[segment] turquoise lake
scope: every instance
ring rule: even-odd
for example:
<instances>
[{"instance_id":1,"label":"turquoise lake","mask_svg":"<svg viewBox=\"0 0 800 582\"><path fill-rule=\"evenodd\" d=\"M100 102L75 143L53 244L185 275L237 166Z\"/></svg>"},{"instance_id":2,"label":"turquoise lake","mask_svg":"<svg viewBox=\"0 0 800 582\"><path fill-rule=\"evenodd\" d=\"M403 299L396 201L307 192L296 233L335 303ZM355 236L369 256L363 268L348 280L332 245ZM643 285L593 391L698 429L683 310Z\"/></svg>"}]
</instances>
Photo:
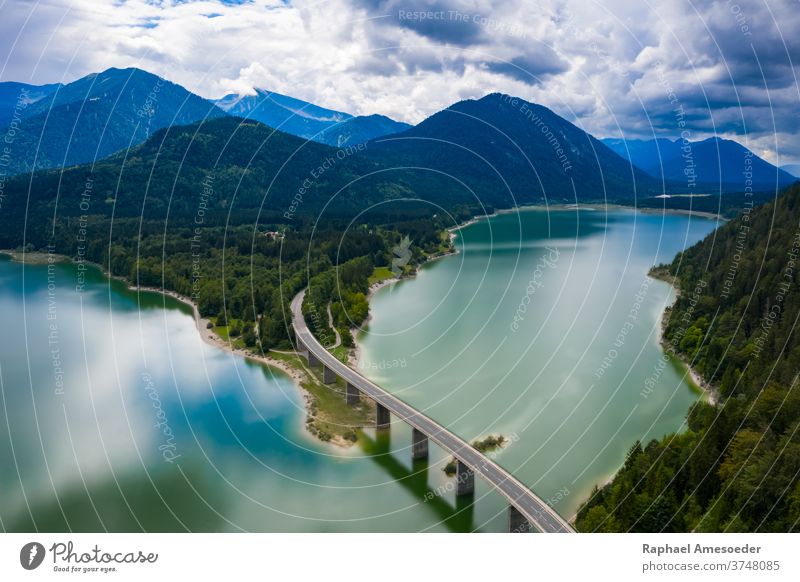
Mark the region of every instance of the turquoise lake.
<instances>
[{"instance_id":1,"label":"turquoise lake","mask_svg":"<svg viewBox=\"0 0 800 582\"><path fill-rule=\"evenodd\" d=\"M0 525L6 531L504 531L505 501L478 479L474 501L455 500L442 467L448 458L433 446L429 463L410 463L410 430L395 423L388 438L369 431L350 451L322 444L305 433L303 401L286 375L203 343L187 307L162 295L134 292L94 271L78 292L74 265L24 265L0 259L0 311L7 331L0 336L0 469ZM534 210L493 217L458 231L459 254L428 263L415 278L380 290L372 300L372 318L361 338L361 371L467 439L501 433L512 441L495 458L568 517L596 484L611 476L635 439L647 440L681 428L688 407L700 396L689 387L680 368L660 365L662 353L657 341L661 313L674 297L669 285L645 277L651 265L668 260L715 228L716 221L695 217L616 211ZM627 328L622 345L614 346L623 328Z\"/></svg>"},{"instance_id":2,"label":"turquoise lake","mask_svg":"<svg viewBox=\"0 0 800 582\"><path fill-rule=\"evenodd\" d=\"M629 210L603 211L534 209L492 217L458 231L456 242L459 254L426 264L417 277L379 290L371 301L372 318L359 340L363 348L359 365L367 375L470 441L491 434L505 435L512 443L497 453L496 460L551 503L565 516L572 516L594 485L612 477L635 440L647 441L681 428L688 408L700 396L686 384L683 369L664 362L658 341L661 314L675 298L670 285L646 276L651 266L667 261L717 227L716 221L681 215L648 214Z\"/></svg>"}]
</instances>

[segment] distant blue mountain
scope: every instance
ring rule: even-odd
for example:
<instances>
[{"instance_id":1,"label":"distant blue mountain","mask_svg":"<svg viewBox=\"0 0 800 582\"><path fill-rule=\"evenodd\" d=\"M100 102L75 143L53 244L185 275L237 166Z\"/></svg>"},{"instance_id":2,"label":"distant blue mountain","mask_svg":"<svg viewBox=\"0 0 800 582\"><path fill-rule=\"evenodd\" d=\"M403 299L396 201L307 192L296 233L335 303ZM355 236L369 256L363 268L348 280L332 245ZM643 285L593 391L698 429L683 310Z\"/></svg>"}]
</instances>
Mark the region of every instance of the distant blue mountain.
<instances>
[{"instance_id":1,"label":"distant blue mountain","mask_svg":"<svg viewBox=\"0 0 800 582\"><path fill-rule=\"evenodd\" d=\"M800 178L800 164L790 164L781 166L781 169L785 171L795 177Z\"/></svg>"},{"instance_id":2,"label":"distant blue mountain","mask_svg":"<svg viewBox=\"0 0 800 582\"><path fill-rule=\"evenodd\" d=\"M259 121L271 127L296 136L311 139L324 130L338 123L353 118L350 114L324 108L292 97L257 88L254 95L245 95L231 94L214 101L217 106L231 115Z\"/></svg>"},{"instance_id":3,"label":"distant blue mountain","mask_svg":"<svg viewBox=\"0 0 800 582\"><path fill-rule=\"evenodd\" d=\"M10 175L41 169L69 166L97 160L144 141L160 129L230 115L251 119L293 135L339 147L363 142L410 128L408 124L397 122L381 115L357 116L328 109L291 97L259 89L252 95L230 95L215 101L206 100L180 86L143 70L111 68L105 71L88 75L71 83L38 86L15 82L0 82L0 134L17 118L10 162L3 170Z\"/></svg>"},{"instance_id":4,"label":"distant blue mountain","mask_svg":"<svg viewBox=\"0 0 800 582\"><path fill-rule=\"evenodd\" d=\"M652 139L653 140L605 138L601 141L622 157L630 161L639 168L647 171L651 168L657 167L659 160L669 159L680 152L680 140L672 140L664 138Z\"/></svg>"},{"instance_id":5,"label":"distant blue mountain","mask_svg":"<svg viewBox=\"0 0 800 582\"><path fill-rule=\"evenodd\" d=\"M413 127L409 124L396 121L383 115L373 114L374 115L352 117L342 122L329 127L321 132L317 137L316 141L337 147L362 143L378 138L401 132Z\"/></svg>"},{"instance_id":6,"label":"distant blue mountain","mask_svg":"<svg viewBox=\"0 0 800 582\"><path fill-rule=\"evenodd\" d=\"M757 190L772 190L790 185L797 180L794 176L764 160L735 141L715 137L695 142L689 142L690 151L682 152L683 141L679 139L629 140L609 138L601 140L610 148L652 176L670 181L687 183L687 172L694 170L698 187L717 189L721 187L724 191L743 191L747 185L745 171L751 172L752 187Z\"/></svg>"},{"instance_id":7,"label":"distant blue mountain","mask_svg":"<svg viewBox=\"0 0 800 582\"><path fill-rule=\"evenodd\" d=\"M215 101L216 105L229 114L258 121L292 135L338 147L365 142L375 138L405 130L412 126L380 115L359 116L355 117L347 113L324 108L295 98L262 89L256 89L254 95L245 95L231 94Z\"/></svg>"},{"instance_id":8,"label":"distant blue mountain","mask_svg":"<svg viewBox=\"0 0 800 582\"><path fill-rule=\"evenodd\" d=\"M15 108L21 116L31 105L47 96L59 88L61 84L52 84L39 86L15 82L4 82L0 84L0 127L7 127L14 116Z\"/></svg>"},{"instance_id":9,"label":"distant blue mountain","mask_svg":"<svg viewBox=\"0 0 800 582\"><path fill-rule=\"evenodd\" d=\"M142 142L160 129L175 125L185 125L210 117L220 117L226 114L210 102L177 85L150 73L136 68L122 69L111 68L100 73L91 74L68 84L38 87L27 105L19 112L21 119L13 141L8 173L19 173L45 168L68 166L101 159L117 151ZM0 95L12 96L15 100L3 99L3 110L12 112L21 88L19 83L0 83Z\"/></svg>"}]
</instances>

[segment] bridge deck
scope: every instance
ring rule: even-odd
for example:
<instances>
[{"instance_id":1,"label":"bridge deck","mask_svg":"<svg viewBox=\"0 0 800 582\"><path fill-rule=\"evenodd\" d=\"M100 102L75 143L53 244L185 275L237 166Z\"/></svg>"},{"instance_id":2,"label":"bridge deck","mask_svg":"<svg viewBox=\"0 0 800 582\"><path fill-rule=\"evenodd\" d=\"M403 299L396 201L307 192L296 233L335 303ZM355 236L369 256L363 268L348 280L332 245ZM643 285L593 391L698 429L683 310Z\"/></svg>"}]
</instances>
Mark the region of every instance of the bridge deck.
<instances>
[{"instance_id":1,"label":"bridge deck","mask_svg":"<svg viewBox=\"0 0 800 582\"><path fill-rule=\"evenodd\" d=\"M343 363L324 348L309 330L303 317L301 309L305 290L292 299L291 309L295 333L304 346L326 366L346 381L357 387L359 391L388 409L397 417L425 434L443 449L457 458L486 480L520 511L534 528L545 533L565 533L574 531L567 521L560 516L545 502L508 472L455 434L386 391Z\"/></svg>"}]
</instances>

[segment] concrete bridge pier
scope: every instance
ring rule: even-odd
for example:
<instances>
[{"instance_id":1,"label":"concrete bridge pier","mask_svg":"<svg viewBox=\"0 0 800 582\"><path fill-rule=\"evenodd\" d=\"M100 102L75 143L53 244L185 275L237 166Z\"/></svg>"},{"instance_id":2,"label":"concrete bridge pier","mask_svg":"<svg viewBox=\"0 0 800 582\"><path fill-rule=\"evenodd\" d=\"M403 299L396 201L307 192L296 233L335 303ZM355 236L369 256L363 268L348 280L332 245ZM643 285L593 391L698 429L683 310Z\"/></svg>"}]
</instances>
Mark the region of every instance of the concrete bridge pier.
<instances>
[{"instance_id":1,"label":"concrete bridge pier","mask_svg":"<svg viewBox=\"0 0 800 582\"><path fill-rule=\"evenodd\" d=\"M428 437L422 432L415 428L412 428L412 460L428 459Z\"/></svg>"},{"instance_id":2,"label":"concrete bridge pier","mask_svg":"<svg viewBox=\"0 0 800 582\"><path fill-rule=\"evenodd\" d=\"M322 365L322 363L311 351L307 351L307 359L309 367L317 367Z\"/></svg>"},{"instance_id":3,"label":"concrete bridge pier","mask_svg":"<svg viewBox=\"0 0 800 582\"><path fill-rule=\"evenodd\" d=\"M296 353L301 357L306 358L309 367L316 367L321 365L321 361L305 346L298 337L296 345Z\"/></svg>"},{"instance_id":4,"label":"concrete bridge pier","mask_svg":"<svg viewBox=\"0 0 800 582\"><path fill-rule=\"evenodd\" d=\"M328 367L323 365L323 383L327 385L328 384L332 384L336 382L337 377L335 373Z\"/></svg>"},{"instance_id":5,"label":"concrete bridge pier","mask_svg":"<svg viewBox=\"0 0 800 582\"><path fill-rule=\"evenodd\" d=\"M376 402L376 429L388 429L390 425L390 414L389 409L380 404Z\"/></svg>"},{"instance_id":6,"label":"concrete bridge pier","mask_svg":"<svg viewBox=\"0 0 800 582\"><path fill-rule=\"evenodd\" d=\"M360 394L358 389L353 385L347 381L346 386L346 403L349 405L354 405L358 403L360 398Z\"/></svg>"},{"instance_id":7,"label":"concrete bridge pier","mask_svg":"<svg viewBox=\"0 0 800 582\"><path fill-rule=\"evenodd\" d=\"M457 460L456 487L456 496L466 495L470 495L474 493L474 471L460 460Z\"/></svg>"},{"instance_id":8,"label":"concrete bridge pier","mask_svg":"<svg viewBox=\"0 0 800 582\"><path fill-rule=\"evenodd\" d=\"M530 524L523 514L518 509L512 505L509 505L508 510L508 531L511 533L528 533L530 529Z\"/></svg>"}]
</instances>

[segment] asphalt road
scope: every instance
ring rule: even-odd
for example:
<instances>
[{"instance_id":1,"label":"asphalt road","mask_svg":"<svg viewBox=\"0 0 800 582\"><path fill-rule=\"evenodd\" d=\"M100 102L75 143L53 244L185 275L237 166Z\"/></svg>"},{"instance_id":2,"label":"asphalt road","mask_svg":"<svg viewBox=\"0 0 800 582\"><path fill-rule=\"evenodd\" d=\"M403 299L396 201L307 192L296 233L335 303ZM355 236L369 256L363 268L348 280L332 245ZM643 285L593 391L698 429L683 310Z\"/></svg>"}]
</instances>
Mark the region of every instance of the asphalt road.
<instances>
[{"instance_id":1,"label":"asphalt road","mask_svg":"<svg viewBox=\"0 0 800 582\"><path fill-rule=\"evenodd\" d=\"M327 351L310 332L302 315L301 308L305 290L294 297L291 304L293 323L296 336L309 351L340 377L354 386L363 394L390 410L393 415L426 434L432 441L464 463L493 486L515 507L521 512L536 530L546 533L574 533L573 528L544 501L504 469L449 430L389 393L352 369Z\"/></svg>"}]
</instances>

